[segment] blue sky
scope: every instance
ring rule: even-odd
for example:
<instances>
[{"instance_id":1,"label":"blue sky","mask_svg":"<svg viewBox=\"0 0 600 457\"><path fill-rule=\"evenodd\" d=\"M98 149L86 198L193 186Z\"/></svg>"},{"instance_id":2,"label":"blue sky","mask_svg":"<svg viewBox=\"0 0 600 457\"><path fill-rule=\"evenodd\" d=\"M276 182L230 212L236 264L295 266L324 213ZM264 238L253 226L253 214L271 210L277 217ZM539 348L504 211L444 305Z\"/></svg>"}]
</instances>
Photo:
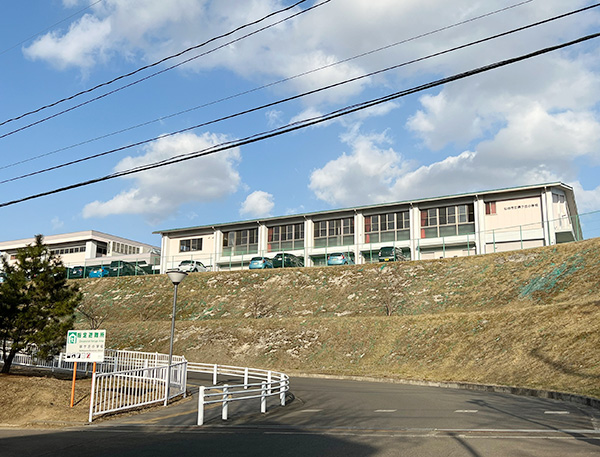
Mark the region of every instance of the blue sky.
<instances>
[{"instance_id":1,"label":"blue sky","mask_svg":"<svg viewBox=\"0 0 600 457\"><path fill-rule=\"evenodd\" d=\"M220 153L19 203L1 208L0 240L8 240L84 230L97 230L156 245L161 241L152 231L488 189L561 181L574 187L580 212L600 210L600 96L599 39L412 95L326 123ZM255 134L494 62L598 32L600 7L496 40L403 67L327 91L174 136L168 133L401 63L592 4L580 0L482 1L404 0L332 0L308 12L104 98L18 132L13 131L182 60L174 60L90 94L0 126L0 161L0 182L150 138L162 138L93 160L0 184L0 204ZM30 0L5 4L0 20L0 122L85 90L266 16L295 2L272 0L233 1L229 0ZM258 28L254 27L185 55L190 58ZM261 24L267 25L320 2L308 1ZM387 46L425 34L420 38L391 47ZM428 32L469 21L433 34Z\"/></svg>"}]
</instances>

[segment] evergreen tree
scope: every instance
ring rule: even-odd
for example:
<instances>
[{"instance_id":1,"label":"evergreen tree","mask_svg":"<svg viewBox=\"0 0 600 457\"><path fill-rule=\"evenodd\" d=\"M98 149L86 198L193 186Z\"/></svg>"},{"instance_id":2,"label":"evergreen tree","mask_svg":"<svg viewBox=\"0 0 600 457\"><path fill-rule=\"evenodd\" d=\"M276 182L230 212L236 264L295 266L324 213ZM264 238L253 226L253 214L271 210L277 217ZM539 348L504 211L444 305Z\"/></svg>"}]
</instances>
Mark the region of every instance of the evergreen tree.
<instances>
[{"instance_id":1,"label":"evergreen tree","mask_svg":"<svg viewBox=\"0 0 600 457\"><path fill-rule=\"evenodd\" d=\"M15 264L11 265L2 257L3 281L0 285L0 338L2 342L3 363L2 373L8 373L16 353L22 351L36 352L39 357L46 357L57 354L65 344L67 331L73 328L74 318L74 311L81 301L82 297L76 286L71 286L67 283L66 272L61 260L44 245L42 235L37 235L33 244L18 250Z\"/></svg>"}]
</instances>

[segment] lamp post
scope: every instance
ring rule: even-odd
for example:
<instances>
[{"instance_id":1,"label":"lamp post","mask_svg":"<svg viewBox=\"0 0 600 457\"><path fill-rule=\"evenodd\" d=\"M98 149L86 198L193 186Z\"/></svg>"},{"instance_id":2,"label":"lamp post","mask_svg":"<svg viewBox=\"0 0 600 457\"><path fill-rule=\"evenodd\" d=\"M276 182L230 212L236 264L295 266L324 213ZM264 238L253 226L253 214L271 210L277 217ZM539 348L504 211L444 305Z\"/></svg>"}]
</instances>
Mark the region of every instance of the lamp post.
<instances>
[{"instance_id":1,"label":"lamp post","mask_svg":"<svg viewBox=\"0 0 600 457\"><path fill-rule=\"evenodd\" d=\"M174 293L172 315L171 325L170 342L167 376L166 389L166 393L164 402L164 406L167 406L169 395L170 390L171 370L173 349L173 345L175 324L176 307L177 297L177 292L178 286L183 280L187 275L187 273L182 271L176 270L171 270L166 273L172 282L174 286Z\"/></svg>"}]
</instances>

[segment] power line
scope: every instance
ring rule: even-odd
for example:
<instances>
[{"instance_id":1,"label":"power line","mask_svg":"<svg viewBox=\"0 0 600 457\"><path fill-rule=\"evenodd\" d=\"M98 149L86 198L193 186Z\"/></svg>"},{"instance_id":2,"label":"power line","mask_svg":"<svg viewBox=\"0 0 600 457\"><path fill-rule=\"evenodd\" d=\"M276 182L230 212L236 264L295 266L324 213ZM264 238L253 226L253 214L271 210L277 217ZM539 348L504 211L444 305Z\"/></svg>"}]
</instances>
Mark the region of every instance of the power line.
<instances>
[{"instance_id":1,"label":"power line","mask_svg":"<svg viewBox=\"0 0 600 457\"><path fill-rule=\"evenodd\" d=\"M116 135L184 114L245 95L308 75L344 63L382 51L403 44L466 24L502 12L530 3L535 0L527 0L477 16L446 26L402 40L350 57L279 80L241 92L174 113L122 129L87 140L26 159L6 165L0 166L0 170L8 168L70 149L87 144Z\"/></svg>"},{"instance_id":2,"label":"power line","mask_svg":"<svg viewBox=\"0 0 600 457\"><path fill-rule=\"evenodd\" d=\"M102 2L104 0L98 0L91 4L86 7L81 9L67 17L55 23L39 32L36 33L14 45L1 51L0 52L0 56L20 46L38 36L50 30L60 24L74 17L91 8L97 4Z\"/></svg>"},{"instance_id":3,"label":"power line","mask_svg":"<svg viewBox=\"0 0 600 457\"><path fill-rule=\"evenodd\" d=\"M180 155L161 161L110 174L105 176L40 193L12 201L1 203L0 207L4 207L30 200L105 181L119 177L125 176L185 161L264 140L321 123L384 103L409 95L472 76L522 61L531 58L600 37L600 33L595 33L561 44L541 49L537 51L477 68L405 90L336 110L325 115L301 121L268 131L259 133L239 140L223 143L209 148Z\"/></svg>"},{"instance_id":4,"label":"power line","mask_svg":"<svg viewBox=\"0 0 600 457\"><path fill-rule=\"evenodd\" d=\"M231 119L311 95L393 70L415 63L423 61L489 41L528 29L584 11L593 7L586 7L581 9L573 11L497 34L457 46L422 57L391 66L339 82L335 83L272 102L188 127L172 132L95 154L43 169L0 181L0 185L40 174L108 155L152 142L162 138L172 136L227 120ZM600 3L593 6L594 7L600 6Z\"/></svg>"},{"instance_id":5,"label":"power line","mask_svg":"<svg viewBox=\"0 0 600 457\"><path fill-rule=\"evenodd\" d=\"M170 55L155 62L141 67L135 70L99 84L91 88L84 90L72 95L12 118L0 122L0 126L15 121L70 100L111 84L122 79L132 76L140 72L181 56L189 52L200 48L210 43L233 34L241 30L257 24L271 17L294 8L308 0L299 0L294 4L271 13L255 21L242 25L231 31L209 39L202 43L195 45L177 53Z\"/></svg>"},{"instance_id":6,"label":"power line","mask_svg":"<svg viewBox=\"0 0 600 457\"><path fill-rule=\"evenodd\" d=\"M201 57L212 53L218 50L275 26L302 14L306 13L333 0L323 0L322 2L269 25L256 30L245 35L230 41L210 50L176 64L139 79L81 103L16 129L1 135L0 139L4 138L64 114L116 93L150 79L155 76L159 75Z\"/></svg>"}]
</instances>

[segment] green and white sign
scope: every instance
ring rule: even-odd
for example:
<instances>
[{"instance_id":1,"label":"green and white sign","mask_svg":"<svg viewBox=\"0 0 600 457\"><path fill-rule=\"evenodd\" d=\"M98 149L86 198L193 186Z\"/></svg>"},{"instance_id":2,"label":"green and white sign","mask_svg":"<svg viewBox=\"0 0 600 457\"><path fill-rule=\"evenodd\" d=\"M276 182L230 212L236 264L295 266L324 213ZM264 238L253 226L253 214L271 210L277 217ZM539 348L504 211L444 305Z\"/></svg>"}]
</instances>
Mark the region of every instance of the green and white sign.
<instances>
[{"instance_id":1,"label":"green and white sign","mask_svg":"<svg viewBox=\"0 0 600 457\"><path fill-rule=\"evenodd\" d=\"M67 335L67 342L65 360L75 362L104 362L104 357L106 330L70 330Z\"/></svg>"}]
</instances>

